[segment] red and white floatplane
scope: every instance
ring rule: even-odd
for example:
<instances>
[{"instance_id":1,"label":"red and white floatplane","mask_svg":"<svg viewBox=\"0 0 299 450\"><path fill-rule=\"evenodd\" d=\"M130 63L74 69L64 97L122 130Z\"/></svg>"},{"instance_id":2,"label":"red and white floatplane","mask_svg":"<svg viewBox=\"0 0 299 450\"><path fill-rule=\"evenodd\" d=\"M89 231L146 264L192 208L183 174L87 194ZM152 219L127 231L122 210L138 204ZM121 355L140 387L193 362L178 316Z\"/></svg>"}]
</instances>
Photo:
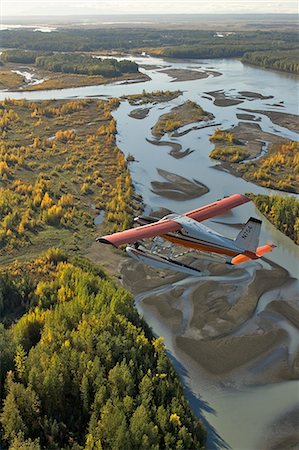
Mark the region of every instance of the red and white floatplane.
<instances>
[{"instance_id":1,"label":"red and white floatplane","mask_svg":"<svg viewBox=\"0 0 299 450\"><path fill-rule=\"evenodd\" d=\"M116 247L126 244L135 244L125 248L130 256L139 261L156 268L172 270L196 276L202 276L204 272L177 260L173 253L173 246L181 246L189 249L218 254L226 256L226 263L234 265L242 263L246 261L258 259L275 248L275 244L269 244L258 246L262 221L251 216L235 239L228 238L207 227L200 222L225 213L234 208L250 201L246 195L236 194L183 214L169 214L161 219L150 216L139 216L134 220L141 226L97 238L98 242L112 245ZM152 248L148 249L143 246L141 240L153 238ZM168 248L168 255L160 254ZM168 247L162 245L168 240Z\"/></svg>"}]
</instances>

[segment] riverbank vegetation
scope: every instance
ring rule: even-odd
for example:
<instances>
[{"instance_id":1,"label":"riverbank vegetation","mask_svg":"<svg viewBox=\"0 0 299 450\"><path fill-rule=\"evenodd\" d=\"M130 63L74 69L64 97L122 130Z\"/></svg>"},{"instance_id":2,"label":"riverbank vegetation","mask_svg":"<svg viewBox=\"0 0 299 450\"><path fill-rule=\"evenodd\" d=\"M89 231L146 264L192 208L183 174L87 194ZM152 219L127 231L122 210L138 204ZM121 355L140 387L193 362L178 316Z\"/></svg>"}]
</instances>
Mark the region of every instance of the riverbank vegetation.
<instances>
[{"instance_id":1,"label":"riverbank vegetation","mask_svg":"<svg viewBox=\"0 0 299 450\"><path fill-rule=\"evenodd\" d=\"M241 162L253 156L250 152L231 130L225 130L217 129L209 139L215 143L215 147L210 153L210 157L230 164L230 167L233 171L247 180L269 188L292 192L299 193L299 142L291 141L284 141L269 144L266 153L258 158L254 158L246 162Z\"/></svg>"},{"instance_id":2,"label":"riverbank vegetation","mask_svg":"<svg viewBox=\"0 0 299 450\"><path fill-rule=\"evenodd\" d=\"M269 188L292 192L299 193L299 142L289 141L287 143L273 144L270 145L266 154L260 158L254 161L250 161L244 164L240 164L237 168L238 173L242 175L247 180Z\"/></svg>"},{"instance_id":3,"label":"riverbank vegetation","mask_svg":"<svg viewBox=\"0 0 299 450\"><path fill-rule=\"evenodd\" d=\"M160 116L157 122L152 129L152 134L157 137L162 137L165 133L170 133L185 125L196 122L209 120L214 117L212 114L205 111L196 103L189 100L184 103L176 107L172 108L170 112L167 113Z\"/></svg>"},{"instance_id":4,"label":"riverbank vegetation","mask_svg":"<svg viewBox=\"0 0 299 450\"><path fill-rule=\"evenodd\" d=\"M4 400L0 418L4 443L11 449L29 448L36 450L48 448L94 449L98 448L115 449L133 448L154 449L203 449L205 434L200 423L192 414L183 393L181 385L165 354L161 338L155 339L144 321L139 317L131 296L122 288L118 287L96 266L81 258L67 256L62 250L50 249L44 254L29 263L16 263L0 271L1 313L6 315L19 307L24 314L9 327L0 329L1 367L1 390Z\"/></svg>"},{"instance_id":5,"label":"riverbank vegetation","mask_svg":"<svg viewBox=\"0 0 299 450\"><path fill-rule=\"evenodd\" d=\"M263 67L292 73L299 74L299 50L298 49L294 50L277 50L245 53L242 58L242 62L251 64Z\"/></svg>"},{"instance_id":6,"label":"riverbank vegetation","mask_svg":"<svg viewBox=\"0 0 299 450\"><path fill-rule=\"evenodd\" d=\"M104 59L93 57L89 55L83 55L71 53L62 53L64 54L54 53L56 54L45 56L38 56L35 60L35 64L36 66L49 71L58 72L78 74L99 75L107 78L112 77L118 77L125 73L138 73L138 66L135 62L126 60L118 61L112 58Z\"/></svg>"},{"instance_id":7,"label":"riverbank vegetation","mask_svg":"<svg viewBox=\"0 0 299 450\"><path fill-rule=\"evenodd\" d=\"M83 100L34 102L8 100L0 103L0 212L1 216L0 233L0 253L2 262L21 254L25 255L38 254L43 249L60 243L65 249L83 253L93 239L93 219L99 211L104 210L107 230L125 229L131 222L134 210L138 208L124 157L115 144L116 125L110 111L119 103L115 99L107 100Z\"/></svg>"},{"instance_id":8,"label":"riverbank vegetation","mask_svg":"<svg viewBox=\"0 0 299 450\"><path fill-rule=\"evenodd\" d=\"M1 55L1 61L6 62L12 62L24 64L34 64L35 66L51 72L59 72L76 74L99 75L107 78L110 77L118 77L125 73L138 73L138 66L135 62L127 60L118 61L113 58L107 58L103 59L99 57L94 57L88 54L70 53L60 53L44 52L17 50L6 50Z\"/></svg>"},{"instance_id":9,"label":"riverbank vegetation","mask_svg":"<svg viewBox=\"0 0 299 450\"><path fill-rule=\"evenodd\" d=\"M299 245L299 201L294 197L284 197L275 195L271 196L263 195L251 195L252 199L257 207L267 218L273 225L293 240L297 244Z\"/></svg>"}]
</instances>

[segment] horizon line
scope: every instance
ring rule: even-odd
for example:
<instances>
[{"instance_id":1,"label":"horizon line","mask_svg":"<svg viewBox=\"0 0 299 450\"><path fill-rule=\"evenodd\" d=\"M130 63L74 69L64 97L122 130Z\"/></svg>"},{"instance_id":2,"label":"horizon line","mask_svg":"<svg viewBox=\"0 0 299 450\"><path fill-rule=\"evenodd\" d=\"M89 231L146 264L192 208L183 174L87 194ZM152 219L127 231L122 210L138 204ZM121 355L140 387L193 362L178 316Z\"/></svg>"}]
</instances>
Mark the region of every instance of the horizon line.
<instances>
[{"instance_id":1,"label":"horizon line","mask_svg":"<svg viewBox=\"0 0 299 450\"><path fill-rule=\"evenodd\" d=\"M106 15L121 16L125 15L126 16L158 16L162 15L175 16L179 15L180 16L185 16L208 15L253 15L251 16L260 15L278 15L282 16L289 15L298 16L299 19L299 13L293 12L287 12L283 13L279 12L243 12L221 12L193 13L170 13L166 12L152 13L96 13L84 14L80 13L74 14L42 14L41 15L35 14L26 14L6 15L6 17L20 17L29 16L52 17L57 17L62 15L65 16L79 16L83 17L90 16L101 16Z\"/></svg>"}]
</instances>

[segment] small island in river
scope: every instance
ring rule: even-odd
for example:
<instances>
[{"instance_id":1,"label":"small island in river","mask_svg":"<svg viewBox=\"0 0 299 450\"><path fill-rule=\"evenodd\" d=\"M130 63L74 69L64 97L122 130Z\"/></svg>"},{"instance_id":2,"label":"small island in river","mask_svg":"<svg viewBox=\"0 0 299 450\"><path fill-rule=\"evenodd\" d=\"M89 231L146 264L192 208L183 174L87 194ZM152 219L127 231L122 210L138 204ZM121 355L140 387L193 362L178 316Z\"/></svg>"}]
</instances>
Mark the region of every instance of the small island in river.
<instances>
[{"instance_id":1,"label":"small island in river","mask_svg":"<svg viewBox=\"0 0 299 450\"><path fill-rule=\"evenodd\" d=\"M197 71L199 70L181 69L170 69L172 68L168 69L161 70L158 72L164 73L168 75L174 79L170 82L186 81L209 78L209 76L213 76L216 77L222 75L220 72L215 72L211 70L205 70Z\"/></svg>"},{"instance_id":2,"label":"small island in river","mask_svg":"<svg viewBox=\"0 0 299 450\"><path fill-rule=\"evenodd\" d=\"M146 92L145 90L140 94L134 94L124 95L120 98L127 100L130 104L135 106L150 103L154 104L168 102L182 95L182 91L179 90L175 91L166 90L168 91L163 91L157 90L159 91Z\"/></svg>"},{"instance_id":3,"label":"small island in river","mask_svg":"<svg viewBox=\"0 0 299 450\"><path fill-rule=\"evenodd\" d=\"M184 103L178 106L171 109L171 111L160 116L158 120L152 129L152 134L157 137L162 137L165 133L170 133L185 125L196 122L202 121L206 121L210 120L214 118L213 114L209 113L205 111L196 103L189 100Z\"/></svg>"},{"instance_id":4,"label":"small island in river","mask_svg":"<svg viewBox=\"0 0 299 450\"><path fill-rule=\"evenodd\" d=\"M158 181L152 181L151 184L152 188L152 192L158 195L166 198L173 199L181 201L187 200L201 196L210 191L207 186L197 180L189 180L181 176L161 169L157 169L158 174L166 180L162 182Z\"/></svg>"}]
</instances>

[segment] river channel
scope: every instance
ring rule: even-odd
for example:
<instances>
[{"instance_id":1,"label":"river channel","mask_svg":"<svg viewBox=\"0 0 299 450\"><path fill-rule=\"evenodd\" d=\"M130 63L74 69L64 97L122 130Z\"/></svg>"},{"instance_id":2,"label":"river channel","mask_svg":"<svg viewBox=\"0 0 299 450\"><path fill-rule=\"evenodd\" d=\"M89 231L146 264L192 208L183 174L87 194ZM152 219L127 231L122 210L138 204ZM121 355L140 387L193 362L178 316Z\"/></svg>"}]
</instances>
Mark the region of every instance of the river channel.
<instances>
[{"instance_id":1,"label":"river channel","mask_svg":"<svg viewBox=\"0 0 299 450\"><path fill-rule=\"evenodd\" d=\"M255 208L253 204L246 204L221 217L207 221L207 225L229 237L235 237L243 223L251 216L260 217L263 221L260 243L273 242L279 247L264 261L254 262L221 272L221 268L203 279L188 277L166 278L155 285L135 288L136 305L156 334L164 336L165 345L182 380L186 394L196 415L205 421L208 429L208 449L254 450L258 449L291 448L296 432L295 411L299 398L298 365L299 333L289 316L267 309L271 301L286 302L298 310L299 247L272 226ZM298 114L298 77L247 66L236 60L179 60L171 61L144 56L132 57L152 80L146 82L128 84L120 83L49 91L15 92L1 92L1 98L25 98L33 100L96 97L104 98L162 90L182 90L183 94L170 102L146 105L150 111L144 119L130 118L129 113L136 107L123 100L114 114L117 124L117 144L126 156L131 153L136 161L129 164L136 191L141 194L147 209L155 210L162 207L180 213L193 209L228 195L248 192L269 194L274 192L243 180L226 171L214 167L219 165L208 156L214 145L208 139L219 123L226 129L241 122L236 115L242 113L241 109L276 111L294 114ZM226 301L238 303L240 296L245 295L251 285L257 282L255 277L258 272L263 273L268 280L267 288L259 292L251 312L242 320L238 317L227 333L230 339L283 331L283 337L260 355L227 372L210 374L205 366L186 349L177 338L201 339L220 337L217 318L214 318L215 330L207 318L208 328L197 329L191 320L201 298L198 289L208 283L217 291L223 286L223 295L227 295ZM189 99L196 102L203 108L215 116L207 128L193 129L195 123L178 130L190 132L175 138L167 136L161 140L180 144L183 150L189 149L193 151L179 160L170 155L171 146L156 146L148 141L153 139L151 129L161 115ZM209 192L198 198L180 201L159 195L152 188L152 181L165 181L157 169L171 172L191 180L197 180L209 187ZM243 97L240 104L228 106L216 106L208 92L220 90L232 98L240 97L239 92L248 91L274 97L266 99ZM208 70L222 75L187 81L176 81L161 70L176 69ZM260 113L253 113L262 130L289 139L298 140L296 133L272 123L268 117ZM176 319L166 318L156 305L160 300ZM276 277L271 290L271 276L275 271ZM133 265L126 270L139 270L139 266ZM280 284L277 280L277 273L284 278ZM280 191L279 195L289 195Z\"/></svg>"}]
</instances>

